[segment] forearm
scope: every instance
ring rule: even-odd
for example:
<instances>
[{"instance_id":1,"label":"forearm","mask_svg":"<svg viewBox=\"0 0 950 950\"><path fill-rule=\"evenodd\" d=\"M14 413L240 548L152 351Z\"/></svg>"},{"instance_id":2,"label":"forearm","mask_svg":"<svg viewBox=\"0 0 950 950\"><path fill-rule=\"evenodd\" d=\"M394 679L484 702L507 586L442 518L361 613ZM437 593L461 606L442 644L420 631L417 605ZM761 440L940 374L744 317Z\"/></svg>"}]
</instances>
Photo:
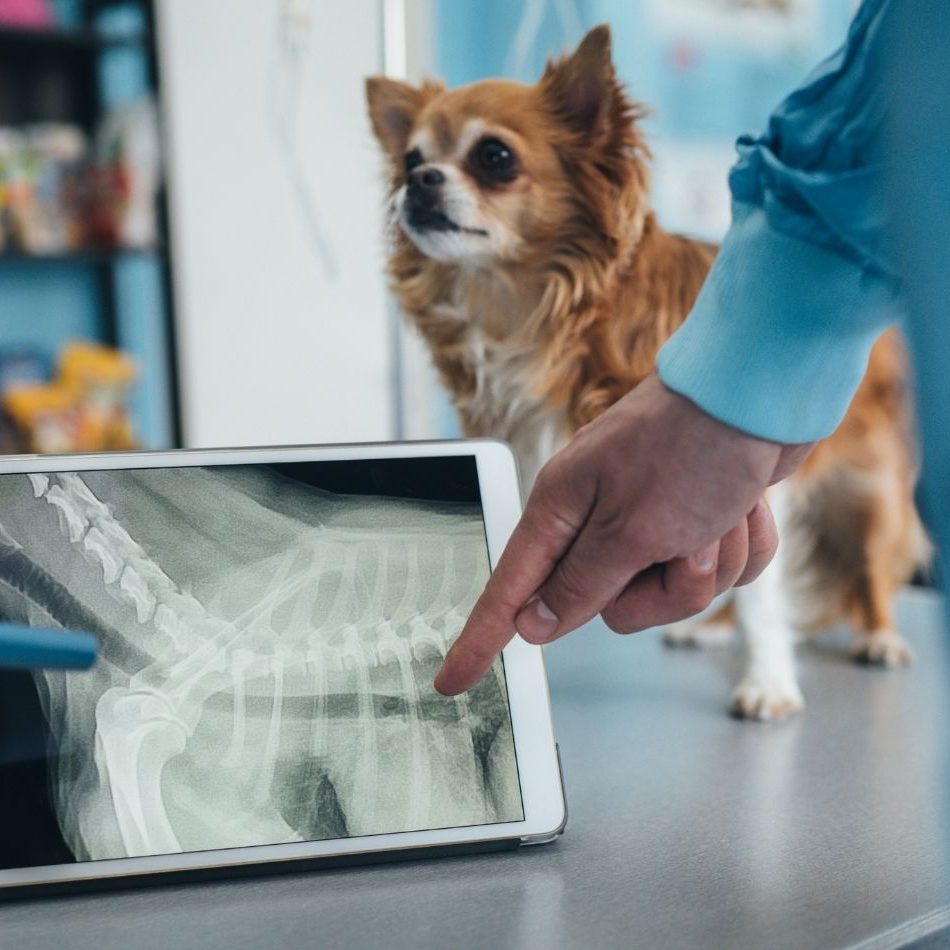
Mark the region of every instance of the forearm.
<instances>
[{"instance_id":1,"label":"forearm","mask_svg":"<svg viewBox=\"0 0 950 950\"><path fill-rule=\"evenodd\" d=\"M883 330L900 318L896 271L885 236L889 233L883 186L885 168L878 155L880 132L888 105L887 90L878 78L888 0L865 0L852 25L847 42L775 111L763 136L739 139L740 158L729 179L734 199L734 223L688 320L661 351L658 363L661 380L720 420L758 436L781 442L807 442L826 436L838 425L863 375L873 343Z\"/></svg>"},{"instance_id":2,"label":"forearm","mask_svg":"<svg viewBox=\"0 0 950 950\"><path fill-rule=\"evenodd\" d=\"M659 377L670 388L691 400L717 419L756 436L784 443L810 442L825 437L838 426L865 371L870 350L880 333L900 316L892 283L826 247L786 235L770 226L761 207L736 204L733 224L715 265L686 323L659 353Z\"/></svg>"}]
</instances>

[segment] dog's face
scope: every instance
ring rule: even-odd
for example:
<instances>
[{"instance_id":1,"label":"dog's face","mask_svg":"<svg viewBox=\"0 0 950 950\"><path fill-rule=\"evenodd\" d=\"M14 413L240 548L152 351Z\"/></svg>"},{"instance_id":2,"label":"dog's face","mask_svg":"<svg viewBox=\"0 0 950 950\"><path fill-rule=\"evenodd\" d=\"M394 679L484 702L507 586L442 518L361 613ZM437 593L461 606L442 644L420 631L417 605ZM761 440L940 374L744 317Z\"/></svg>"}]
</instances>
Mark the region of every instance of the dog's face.
<instances>
[{"instance_id":1,"label":"dog's face","mask_svg":"<svg viewBox=\"0 0 950 950\"><path fill-rule=\"evenodd\" d=\"M640 143L633 130L634 110L617 83L610 55L610 33L604 26L590 32L573 55L549 67L539 82L531 86L507 81L485 81L451 91L431 82L418 87L378 77L367 80L367 94L373 129L390 161L395 216L402 230L423 255L439 261L481 263L522 260L528 255L541 253L551 239L584 227L603 229L602 214L609 211L611 187L617 184L620 165L629 164Z\"/></svg>"},{"instance_id":2,"label":"dog's face","mask_svg":"<svg viewBox=\"0 0 950 950\"><path fill-rule=\"evenodd\" d=\"M505 82L484 82L460 90L436 93L413 113L400 116L406 134L386 140L398 178L393 209L404 232L425 255L443 261L488 260L516 255L538 213L539 189L537 183L557 174L556 160L552 150L539 133L537 93L533 88ZM376 87L370 91L371 107L375 118L380 98L385 99L394 90Z\"/></svg>"}]
</instances>

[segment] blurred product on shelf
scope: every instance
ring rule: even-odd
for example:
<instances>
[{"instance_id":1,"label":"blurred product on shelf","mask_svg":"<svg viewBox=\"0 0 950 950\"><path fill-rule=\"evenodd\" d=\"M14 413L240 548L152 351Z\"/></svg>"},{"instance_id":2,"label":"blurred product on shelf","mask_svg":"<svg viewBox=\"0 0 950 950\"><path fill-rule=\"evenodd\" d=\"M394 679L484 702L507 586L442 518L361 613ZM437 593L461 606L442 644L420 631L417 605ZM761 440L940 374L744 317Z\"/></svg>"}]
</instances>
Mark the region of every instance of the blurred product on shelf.
<instances>
[{"instance_id":1,"label":"blurred product on shelf","mask_svg":"<svg viewBox=\"0 0 950 950\"><path fill-rule=\"evenodd\" d=\"M5 416L5 437L0 431L0 443L5 451L49 453L135 450L139 446L133 433L127 406L128 393L137 375L134 361L122 352L96 344L76 342L67 346L58 360L56 377L51 382L24 384L16 382L2 393L2 404Z\"/></svg>"},{"instance_id":2,"label":"blurred product on shelf","mask_svg":"<svg viewBox=\"0 0 950 950\"><path fill-rule=\"evenodd\" d=\"M16 387L6 393L3 400L4 408L12 424L19 451L29 452L52 453L75 451L79 429L77 401L74 394L59 383Z\"/></svg>"},{"instance_id":3,"label":"blurred product on shelf","mask_svg":"<svg viewBox=\"0 0 950 950\"><path fill-rule=\"evenodd\" d=\"M130 389L137 376L136 364L132 358L118 350L92 343L72 343L64 349L58 364L58 377L62 384L79 396L81 422L80 451L127 450L137 448L126 404Z\"/></svg>"},{"instance_id":4,"label":"blurred product on shelf","mask_svg":"<svg viewBox=\"0 0 950 950\"><path fill-rule=\"evenodd\" d=\"M82 131L75 126L51 123L17 129L0 129L0 221L3 225L0 246L34 254L56 254L75 250L82 245L84 234L82 201L83 171L88 145Z\"/></svg>"},{"instance_id":5,"label":"blurred product on shelf","mask_svg":"<svg viewBox=\"0 0 950 950\"><path fill-rule=\"evenodd\" d=\"M149 98L144 98L125 106L114 109L104 120L97 133L90 190L92 198L88 222L90 239L96 244L134 248L147 248L155 245L157 238L155 202L160 183L160 144L155 103Z\"/></svg>"},{"instance_id":6,"label":"blurred product on shelf","mask_svg":"<svg viewBox=\"0 0 950 950\"><path fill-rule=\"evenodd\" d=\"M160 181L159 143L154 102L147 98L112 111L102 122L92 150L82 129L72 125L51 123L20 128L0 128L0 251L40 255L66 254L86 249L149 248L157 242L155 203Z\"/></svg>"},{"instance_id":7,"label":"blurred product on shelf","mask_svg":"<svg viewBox=\"0 0 950 950\"><path fill-rule=\"evenodd\" d=\"M55 25L56 21L55 11L51 0L0 0L0 25L5 25L18 27L47 29Z\"/></svg>"}]
</instances>

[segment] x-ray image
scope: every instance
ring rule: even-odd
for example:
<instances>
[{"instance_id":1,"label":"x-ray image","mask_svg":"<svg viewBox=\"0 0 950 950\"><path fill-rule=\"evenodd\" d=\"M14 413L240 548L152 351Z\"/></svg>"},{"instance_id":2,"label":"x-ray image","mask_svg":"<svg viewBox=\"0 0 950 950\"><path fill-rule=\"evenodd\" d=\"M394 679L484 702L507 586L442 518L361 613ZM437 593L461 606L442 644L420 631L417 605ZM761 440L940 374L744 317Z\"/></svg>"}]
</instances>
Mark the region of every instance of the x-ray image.
<instances>
[{"instance_id":1,"label":"x-ray image","mask_svg":"<svg viewBox=\"0 0 950 950\"><path fill-rule=\"evenodd\" d=\"M467 500L447 500L445 491L400 498L382 494L399 460L0 476L0 618L91 631L102 640L101 658L89 672L40 671L24 675L34 695L33 728L45 746L41 778L33 774L30 813L15 812L0 787L1 823L41 824L42 797L59 833L60 860L91 860L521 820L523 815L502 663L466 697L443 698L432 688L432 677L488 577L487 552L473 460L417 459L414 477L440 484L439 463L470 463ZM0 705L0 786L15 727L23 738L24 699L12 715L12 691ZM10 859L0 831L0 863L54 863L55 847Z\"/></svg>"}]
</instances>

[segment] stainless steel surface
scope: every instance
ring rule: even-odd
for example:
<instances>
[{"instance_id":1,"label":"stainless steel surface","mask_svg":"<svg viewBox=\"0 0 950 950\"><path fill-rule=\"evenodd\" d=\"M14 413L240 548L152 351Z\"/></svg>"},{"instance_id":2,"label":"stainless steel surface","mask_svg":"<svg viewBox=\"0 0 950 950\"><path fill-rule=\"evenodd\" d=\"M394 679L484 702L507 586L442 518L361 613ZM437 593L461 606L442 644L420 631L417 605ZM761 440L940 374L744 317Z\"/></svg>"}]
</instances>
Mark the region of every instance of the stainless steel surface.
<instances>
[{"instance_id":1,"label":"stainless steel surface","mask_svg":"<svg viewBox=\"0 0 950 950\"><path fill-rule=\"evenodd\" d=\"M833 635L799 651L808 709L794 721L777 725L742 724L725 717L725 701L740 664L736 651L668 653L653 633L623 640L595 627L561 642L548 654L571 815L566 834L558 843L507 854L0 905L0 945L19 948L238 948L296 946L610 947L655 946L790 947L897 946L946 924L950 898L950 821L944 807L950 799L950 648L941 631L939 600L914 590L901 599L900 623L919 655L910 671L892 673L856 668L844 656L845 638Z\"/></svg>"}]
</instances>

